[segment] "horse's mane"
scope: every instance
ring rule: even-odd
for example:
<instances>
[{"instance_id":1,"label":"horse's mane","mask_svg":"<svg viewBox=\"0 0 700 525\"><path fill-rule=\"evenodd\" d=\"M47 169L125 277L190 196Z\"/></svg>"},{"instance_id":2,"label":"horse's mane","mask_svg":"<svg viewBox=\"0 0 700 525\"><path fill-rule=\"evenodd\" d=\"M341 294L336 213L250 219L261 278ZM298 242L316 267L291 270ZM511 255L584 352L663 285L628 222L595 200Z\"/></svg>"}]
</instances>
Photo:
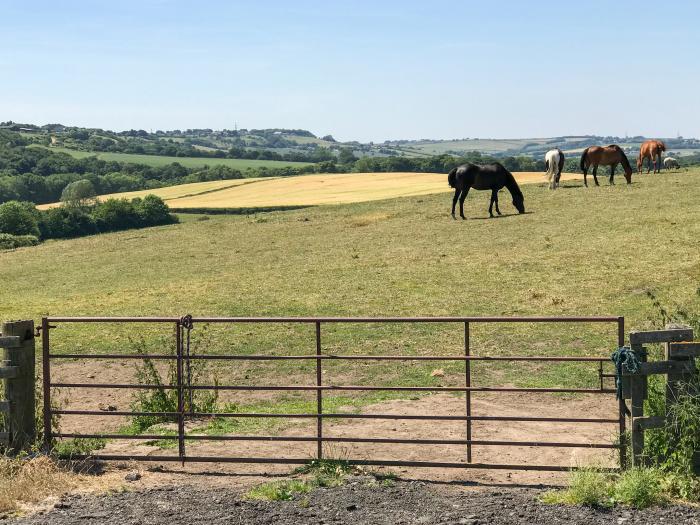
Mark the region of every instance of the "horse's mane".
<instances>
[{"instance_id":1,"label":"horse's mane","mask_svg":"<svg viewBox=\"0 0 700 525\"><path fill-rule=\"evenodd\" d=\"M619 153L621 158L621 162L623 166L623 167L627 172L631 172L632 170L631 166L628 159L626 155L620 146L614 144L609 146L608 147L613 149Z\"/></svg>"},{"instance_id":2,"label":"horse's mane","mask_svg":"<svg viewBox=\"0 0 700 525\"><path fill-rule=\"evenodd\" d=\"M515 178L512 173L503 167L500 163L495 163L502 168L503 168L507 175L507 179L505 185L511 193L513 195L518 195L522 197L523 195Z\"/></svg>"}]
</instances>

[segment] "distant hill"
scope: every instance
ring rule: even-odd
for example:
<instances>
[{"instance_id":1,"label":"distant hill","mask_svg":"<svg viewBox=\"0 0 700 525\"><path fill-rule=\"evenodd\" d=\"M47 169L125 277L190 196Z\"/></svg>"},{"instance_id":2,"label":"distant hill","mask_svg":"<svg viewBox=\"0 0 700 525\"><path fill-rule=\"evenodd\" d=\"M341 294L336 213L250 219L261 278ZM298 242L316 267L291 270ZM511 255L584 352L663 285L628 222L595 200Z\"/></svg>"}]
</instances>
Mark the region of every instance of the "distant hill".
<instances>
[{"instance_id":1,"label":"distant hill","mask_svg":"<svg viewBox=\"0 0 700 525\"><path fill-rule=\"evenodd\" d=\"M591 145L619 144L629 153L635 153L645 137L587 136L568 136L545 138L522 138L510 139L468 138L445 140L390 140L380 143L363 143L356 141L337 142L330 134L320 138L308 130L276 128L266 129L232 129L214 130L209 128L162 131L129 130L117 132L96 128L86 128L56 124L37 125L6 122L0 124L0 128L18 132L27 139L41 145L85 152L120 153L169 157L225 158L295 162L320 162L340 159L340 163L346 163L342 157L385 157L390 156L423 157L446 154L461 156L474 152L496 157L526 156L541 158L547 150L559 146L565 153L576 154ZM680 157L700 153L700 140L679 138L663 138L670 152Z\"/></svg>"}]
</instances>

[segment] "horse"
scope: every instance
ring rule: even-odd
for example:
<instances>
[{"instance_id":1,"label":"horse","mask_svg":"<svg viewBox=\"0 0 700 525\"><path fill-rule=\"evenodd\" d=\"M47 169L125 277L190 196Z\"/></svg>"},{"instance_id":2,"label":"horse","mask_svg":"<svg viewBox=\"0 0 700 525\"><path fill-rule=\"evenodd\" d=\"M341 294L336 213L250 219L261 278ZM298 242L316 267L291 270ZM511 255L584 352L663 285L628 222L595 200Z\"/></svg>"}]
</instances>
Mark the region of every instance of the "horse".
<instances>
[{"instance_id":1,"label":"horse","mask_svg":"<svg viewBox=\"0 0 700 525\"><path fill-rule=\"evenodd\" d=\"M448 185L455 189L452 205L452 218L455 219L455 208L458 198L460 206L460 216L464 220L463 204L471 187L477 190L491 190L491 197L489 209L490 218L494 217L492 209L495 202L496 214L501 215L498 203L498 191L504 187L508 189L512 197L512 203L519 213L525 213L524 197L513 175L499 163L482 166L467 164L461 165L451 170L448 175Z\"/></svg>"},{"instance_id":2,"label":"horse","mask_svg":"<svg viewBox=\"0 0 700 525\"><path fill-rule=\"evenodd\" d=\"M666 157L663 161L663 165L665 169L679 169L680 167L679 163L676 158L670 157Z\"/></svg>"},{"instance_id":3,"label":"horse","mask_svg":"<svg viewBox=\"0 0 700 525\"><path fill-rule=\"evenodd\" d=\"M637 162L638 173L642 172L644 159L648 159L647 170L648 174L651 170L652 164L653 162L654 173L660 173L661 169L661 160L662 154L666 149L665 143L662 141L654 139L646 140L641 146ZM657 158L659 162L658 171L657 168Z\"/></svg>"},{"instance_id":4,"label":"horse","mask_svg":"<svg viewBox=\"0 0 700 525\"><path fill-rule=\"evenodd\" d=\"M614 184L614 174L617 166L620 162L623 167L627 184L631 184L632 169L628 159L623 150L617 145L610 145L605 147L593 146L585 149L582 154L580 163L580 167L584 175L584 185L588 187L586 179L589 167L593 166L593 175L596 186L600 186L597 179L597 169L599 165L608 165L611 167L609 180L610 184Z\"/></svg>"},{"instance_id":5,"label":"horse","mask_svg":"<svg viewBox=\"0 0 700 525\"><path fill-rule=\"evenodd\" d=\"M552 190L558 188L565 161L563 152L558 147L547 152L545 156L545 169L547 178L550 183L548 188Z\"/></svg>"}]
</instances>

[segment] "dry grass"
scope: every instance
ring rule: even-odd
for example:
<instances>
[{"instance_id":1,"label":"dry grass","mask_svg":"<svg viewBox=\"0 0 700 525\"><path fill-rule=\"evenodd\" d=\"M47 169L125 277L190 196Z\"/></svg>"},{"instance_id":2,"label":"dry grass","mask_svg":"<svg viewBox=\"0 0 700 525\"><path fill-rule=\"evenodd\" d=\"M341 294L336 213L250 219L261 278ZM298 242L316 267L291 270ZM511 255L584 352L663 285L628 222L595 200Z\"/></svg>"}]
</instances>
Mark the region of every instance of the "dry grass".
<instances>
[{"instance_id":1,"label":"dry grass","mask_svg":"<svg viewBox=\"0 0 700 525\"><path fill-rule=\"evenodd\" d=\"M83 476L62 468L53 460L43 455L29 460L5 458L0 458L0 515L11 513L21 508L21 504L35 503L43 500L51 496L59 496L77 487L83 481Z\"/></svg>"}]
</instances>

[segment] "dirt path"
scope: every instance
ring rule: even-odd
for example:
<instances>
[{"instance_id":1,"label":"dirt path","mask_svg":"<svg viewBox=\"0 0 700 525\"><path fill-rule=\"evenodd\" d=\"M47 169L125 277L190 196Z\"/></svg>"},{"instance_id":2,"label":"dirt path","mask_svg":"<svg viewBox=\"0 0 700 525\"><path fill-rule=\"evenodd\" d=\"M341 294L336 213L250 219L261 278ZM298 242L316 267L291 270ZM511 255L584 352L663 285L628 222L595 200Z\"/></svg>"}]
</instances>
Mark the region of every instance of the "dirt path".
<instances>
[{"instance_id":1,"label":"dirt path","mask_svg":"<svg viewBox=\"0 0 700 525\"><path fill-rule=\"evenodd\" d=\"M581 507L548 506L538 502L537 497L541 492L533 489L494 489L431 485L420 482L396 482L389 486L378 484L372 478L357 476L344 486L331 489L319 489L290 501L274 502L257 502L244 499L239 491L223 488L199 488L185 485L152 489L139 492L124 492L103 496L72 497L63 500L48 512L21 519L0 520L2 524L44 525L72 525L78 523L89 525L116 523L121 525L238 524L370 524L424 524L499 525L564 523L568 525L651 524L661 523L691 525L700 525L700 509L677 506L661 507L638 511L620 507L604 510Z\"/></svg>"},{"instance_id":2,"label":"dirt path","mask_svg":"<svg viewBox=\"0 0 700 525\"><path fill-rule=\"evenodd\" d=\"M568 398L547 394L510 394L474 393L472 414L477 415L616 418L616 404L610 395L590 395ZM616 438L617 424L475 421L471 437L476 440L595 443L612 444ZM352 419L348 420L330 420L324 426L324 436L412 439L466 439L466 424L462 421L436 421ZM614 466L616 461L614 449L473 445L473 463L561 465L567 467L583 464ZM370 459L453 462L466 464L466 447L462 445L440 445L376 443L368 444L328 443L323 451L326 457L342 459ZM197 441L187 443L187 456L275 457L313 459L317 445L312 442L216 441ZM425 479L444 481L544 484L561 482L564 478L561 473L526 471L426 468L394 468L386 469L412 479ZM464 415L465 411L465 398L453 395L437 394L411 400L397 400L370 405L363 410L368 414ZM253 475L288 472L288 466L209 463L205 464L189 463L182 467L177 463L165 463L162 468L175 476L202 473L222 475L244 473ZM103 454L176 455L175 448L163 448L137 441L115 440L109 442ZM82 417L68 417L61 423L64 431L82 431L86 428L103 431L113 430L121 419L106 415L94 418ZM289 436L315 436L317 422L313 419L297 419L274 431L260 431L266 434ZM84 399L79 402L71 401L70 405L90 405ZM207 423L199 420L187 426L191 428ZM238 435L250 435L241 430Z\"/></svg>"}]
</instances>

